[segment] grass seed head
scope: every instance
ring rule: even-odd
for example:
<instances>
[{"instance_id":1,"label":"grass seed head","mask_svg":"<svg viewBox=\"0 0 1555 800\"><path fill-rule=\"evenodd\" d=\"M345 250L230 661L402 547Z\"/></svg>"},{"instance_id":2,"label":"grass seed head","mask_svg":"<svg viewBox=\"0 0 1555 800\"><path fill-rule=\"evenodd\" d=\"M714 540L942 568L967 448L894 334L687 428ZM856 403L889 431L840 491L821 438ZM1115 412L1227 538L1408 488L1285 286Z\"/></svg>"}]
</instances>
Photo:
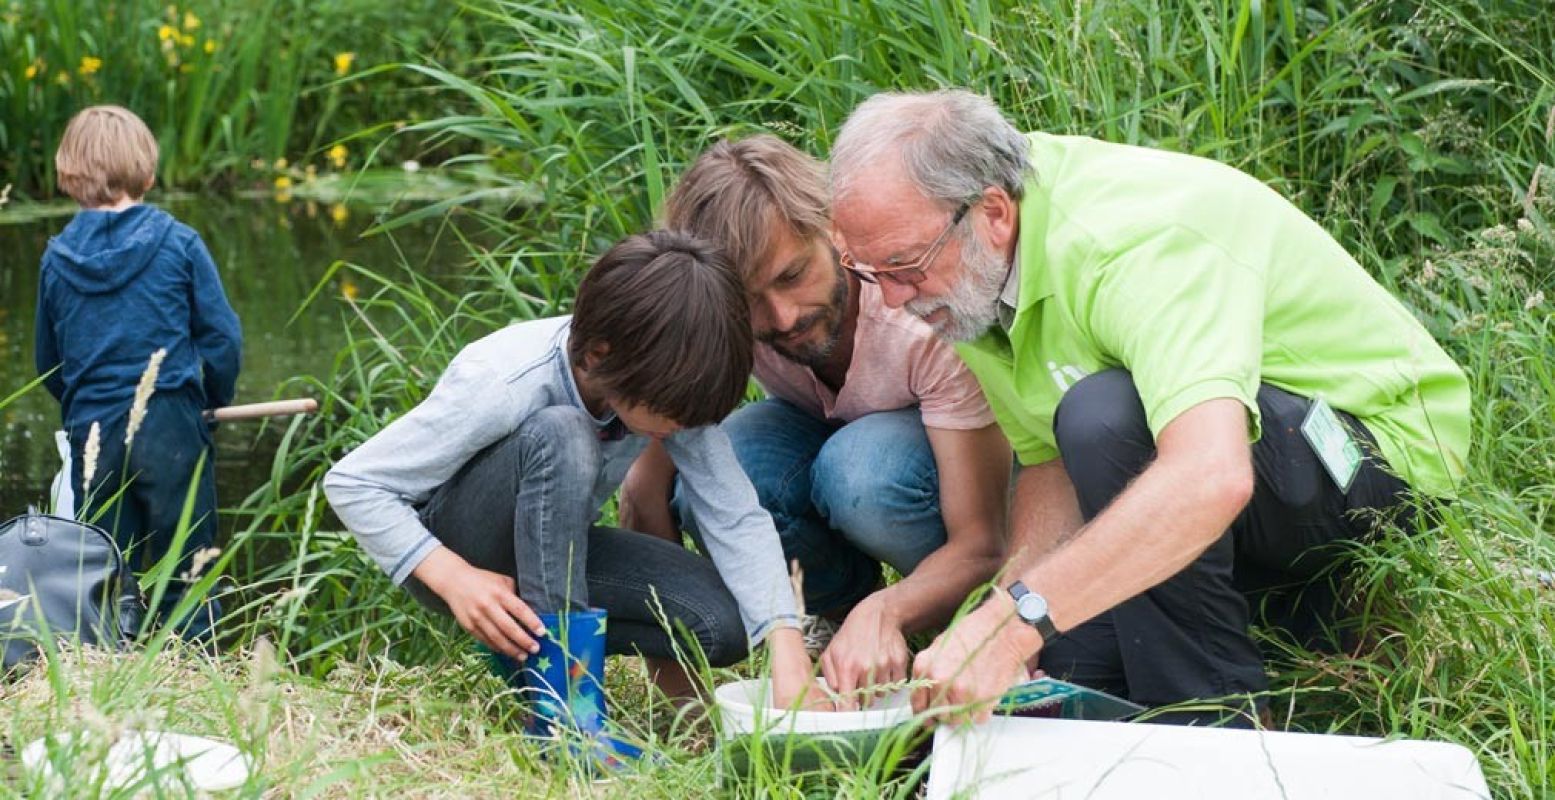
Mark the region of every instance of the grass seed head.
<instances>
[{"instance_id":1,"label":"grass seed head","mask_svg":"<svg viewBox=\"0 0 1555 800\"><path fill-rule=\"evenodd\" d=\"M126 431L125 445L127 449L132 445L135 434L144 420L149 400L155 390L155 386L161 364L166 355L166 348L160 348L152 354L136 388Z\"/></svg>"},{"instance_id":2,"label":"grass seed head","mask_svg":"<svg viewBox=\"0 0 1555 800\"><path fill-rule=\"evenodd\" d=\"M88 490L95 476L101 448L101 435L100 424L95 421L91 425L87 439L83 447L83 493Z\"/></svg>"}]
</instances>

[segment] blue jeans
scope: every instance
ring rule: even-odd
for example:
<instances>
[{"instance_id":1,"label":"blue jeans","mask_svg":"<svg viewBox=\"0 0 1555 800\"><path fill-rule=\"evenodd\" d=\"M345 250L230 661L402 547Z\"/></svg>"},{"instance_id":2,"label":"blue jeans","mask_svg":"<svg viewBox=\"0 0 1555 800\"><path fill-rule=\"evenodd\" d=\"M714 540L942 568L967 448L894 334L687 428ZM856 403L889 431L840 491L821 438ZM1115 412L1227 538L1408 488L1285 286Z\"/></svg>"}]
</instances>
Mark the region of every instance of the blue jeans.
<instances>
[{"instance_id":1,"label":"blue jeans","mask_svg":"<svg viewBox=\"0 0 1555 800\"><path fill-rule=\"evenodd\" d=\"M150 609L161 624L171 624L183 638L199 641L210 639L222 613L219 601L214 596L194 607L187 619L172 619L173 610L182 600L189 584L182 577L192 565L193 554L213 547L217 529L217 508L211 430L203 419L200 400L189 390L158 391L149 398L145 416L127 452L124 443L129 413L100 422L98 462L92 485L83 492L77 516L111 532L137 576L170 552L192 483L194 491L188 534L183 543L178 562L158 608ZM83 487L84 451L90 423L70 429L73 486ZM194 471L203 453L206 457L197 475Z\"/></svg>"},{"instance_id":2,"label":"blue jeans","mask_svg":"<svg viewBox=\"0 0 1555 800\"><path fill-rule=\"evenodd\" d=\"M729 666L745 657L748 643L738 606L711 561L681 547L641 533L591 524L598 513L590 498L602 466L597 427L580 409L556 406L538 410L513 434L479 452L433 494L421 512L422 521L441 543L476 567L514 577L520 597L537 612L579 611L592 607L608 611L606 652L674 659L676 642L660 622L660 610L688 648L694 643L713 666ZM441 599L412 576L404 584L414 597L435 611L448 611Z\"/></svg>"},{"instance_id":3,"label":"blue jeans","mask_svg":"<svg viewBox=\"0 0 1555 800\"><path fill-rule=\"evenodd\" d=\"M883 562L905 576L947 540L940 508L937 467L918 408L870 414L841 426L814 417L786 401L774 398L746 405L723 422L740 462L756 489L762 506L773 516L788 561L798 560L803 571L806 611L816 614L846 611L878 587ZM682 526L698 537L697 525L677 493L676 510Z\"/></svg>"}]
</instances>

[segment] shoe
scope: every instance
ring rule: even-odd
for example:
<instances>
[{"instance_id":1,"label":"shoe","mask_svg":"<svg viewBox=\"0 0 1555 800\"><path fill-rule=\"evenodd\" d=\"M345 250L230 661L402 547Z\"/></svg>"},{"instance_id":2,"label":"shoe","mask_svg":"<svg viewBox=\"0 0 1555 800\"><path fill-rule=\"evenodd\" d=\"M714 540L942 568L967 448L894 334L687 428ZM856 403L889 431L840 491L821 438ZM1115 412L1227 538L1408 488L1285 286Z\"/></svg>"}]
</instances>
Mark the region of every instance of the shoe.
<instances>
[{"instance_id":1,"label":"shoe","mask_svg":"<svg viewBox=\"0 0 1555 800\"><path fill-rule=\"evenodd\" d=\"M524 725L527 736L547 742L565 742L571 755L582 757L589 766L617 772L643 756L642 749L610 732L603 680L607 617L603 609L579 612L538 614L548 634L539 640L540 650L521 663L495 652L486 651L495 672L520 693L528 707Z\"/></svg>"},{"instance_id":2,"label":"shoe","mask_svg":"<svg viewBox=\"0 0 1555 800\"><path fill-rule=\"evenodd\" d=\"M836 622L824 616L806 615L801 620L801 632L805 649L812 661L819 659L839 630L841 626Z\"/></svg>"}]
</instances>

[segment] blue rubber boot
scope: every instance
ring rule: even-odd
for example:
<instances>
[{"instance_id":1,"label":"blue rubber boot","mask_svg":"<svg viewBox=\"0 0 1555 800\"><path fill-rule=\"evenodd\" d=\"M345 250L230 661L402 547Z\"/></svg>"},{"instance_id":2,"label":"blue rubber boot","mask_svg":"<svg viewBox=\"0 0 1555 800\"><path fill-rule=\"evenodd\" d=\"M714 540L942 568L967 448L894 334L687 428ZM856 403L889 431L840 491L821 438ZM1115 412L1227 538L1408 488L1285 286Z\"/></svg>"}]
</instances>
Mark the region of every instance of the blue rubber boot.
<instances>
[{"instance_id":1,"label":"blue rubber boot","mask_svg":"<svg viewBox=\"0 0 1555 800\"><path fill-rule=\"evenodd\" d=\"M540 650L521 664L500 654L490 653L495 670L513 687L519 689L530 710L524 726L528 735L549 741L565 740L573 753L587 756L590 763L614 771L641 757L642 749L607 732L608 717L603 679L607 617L603 609L579 612L537 614L548 633L539 640Z\"/></svg>"}]
</instances>

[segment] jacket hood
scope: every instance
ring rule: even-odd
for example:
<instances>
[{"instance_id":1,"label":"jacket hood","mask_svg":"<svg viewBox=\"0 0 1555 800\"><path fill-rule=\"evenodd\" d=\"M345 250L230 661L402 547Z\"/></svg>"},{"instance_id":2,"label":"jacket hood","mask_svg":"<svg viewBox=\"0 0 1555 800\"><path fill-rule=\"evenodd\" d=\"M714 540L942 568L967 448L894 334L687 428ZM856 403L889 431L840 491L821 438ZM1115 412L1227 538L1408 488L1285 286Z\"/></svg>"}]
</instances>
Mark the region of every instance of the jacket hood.
<instances>
[{"instance_id":1,"label":"jacket hood","mask_svg":"<svg viewBox=\"0 0 1555 800\"><path fill-rule=\"evenodd\" d=\"M49 241L44 261L76 290L84 294L102 294L116 291L136 276L150 264L175 221L173 217L160 209L145 205L136 205L122 211L84 210L78 213L61 233Z\"/></svg>"}]
</instances>

